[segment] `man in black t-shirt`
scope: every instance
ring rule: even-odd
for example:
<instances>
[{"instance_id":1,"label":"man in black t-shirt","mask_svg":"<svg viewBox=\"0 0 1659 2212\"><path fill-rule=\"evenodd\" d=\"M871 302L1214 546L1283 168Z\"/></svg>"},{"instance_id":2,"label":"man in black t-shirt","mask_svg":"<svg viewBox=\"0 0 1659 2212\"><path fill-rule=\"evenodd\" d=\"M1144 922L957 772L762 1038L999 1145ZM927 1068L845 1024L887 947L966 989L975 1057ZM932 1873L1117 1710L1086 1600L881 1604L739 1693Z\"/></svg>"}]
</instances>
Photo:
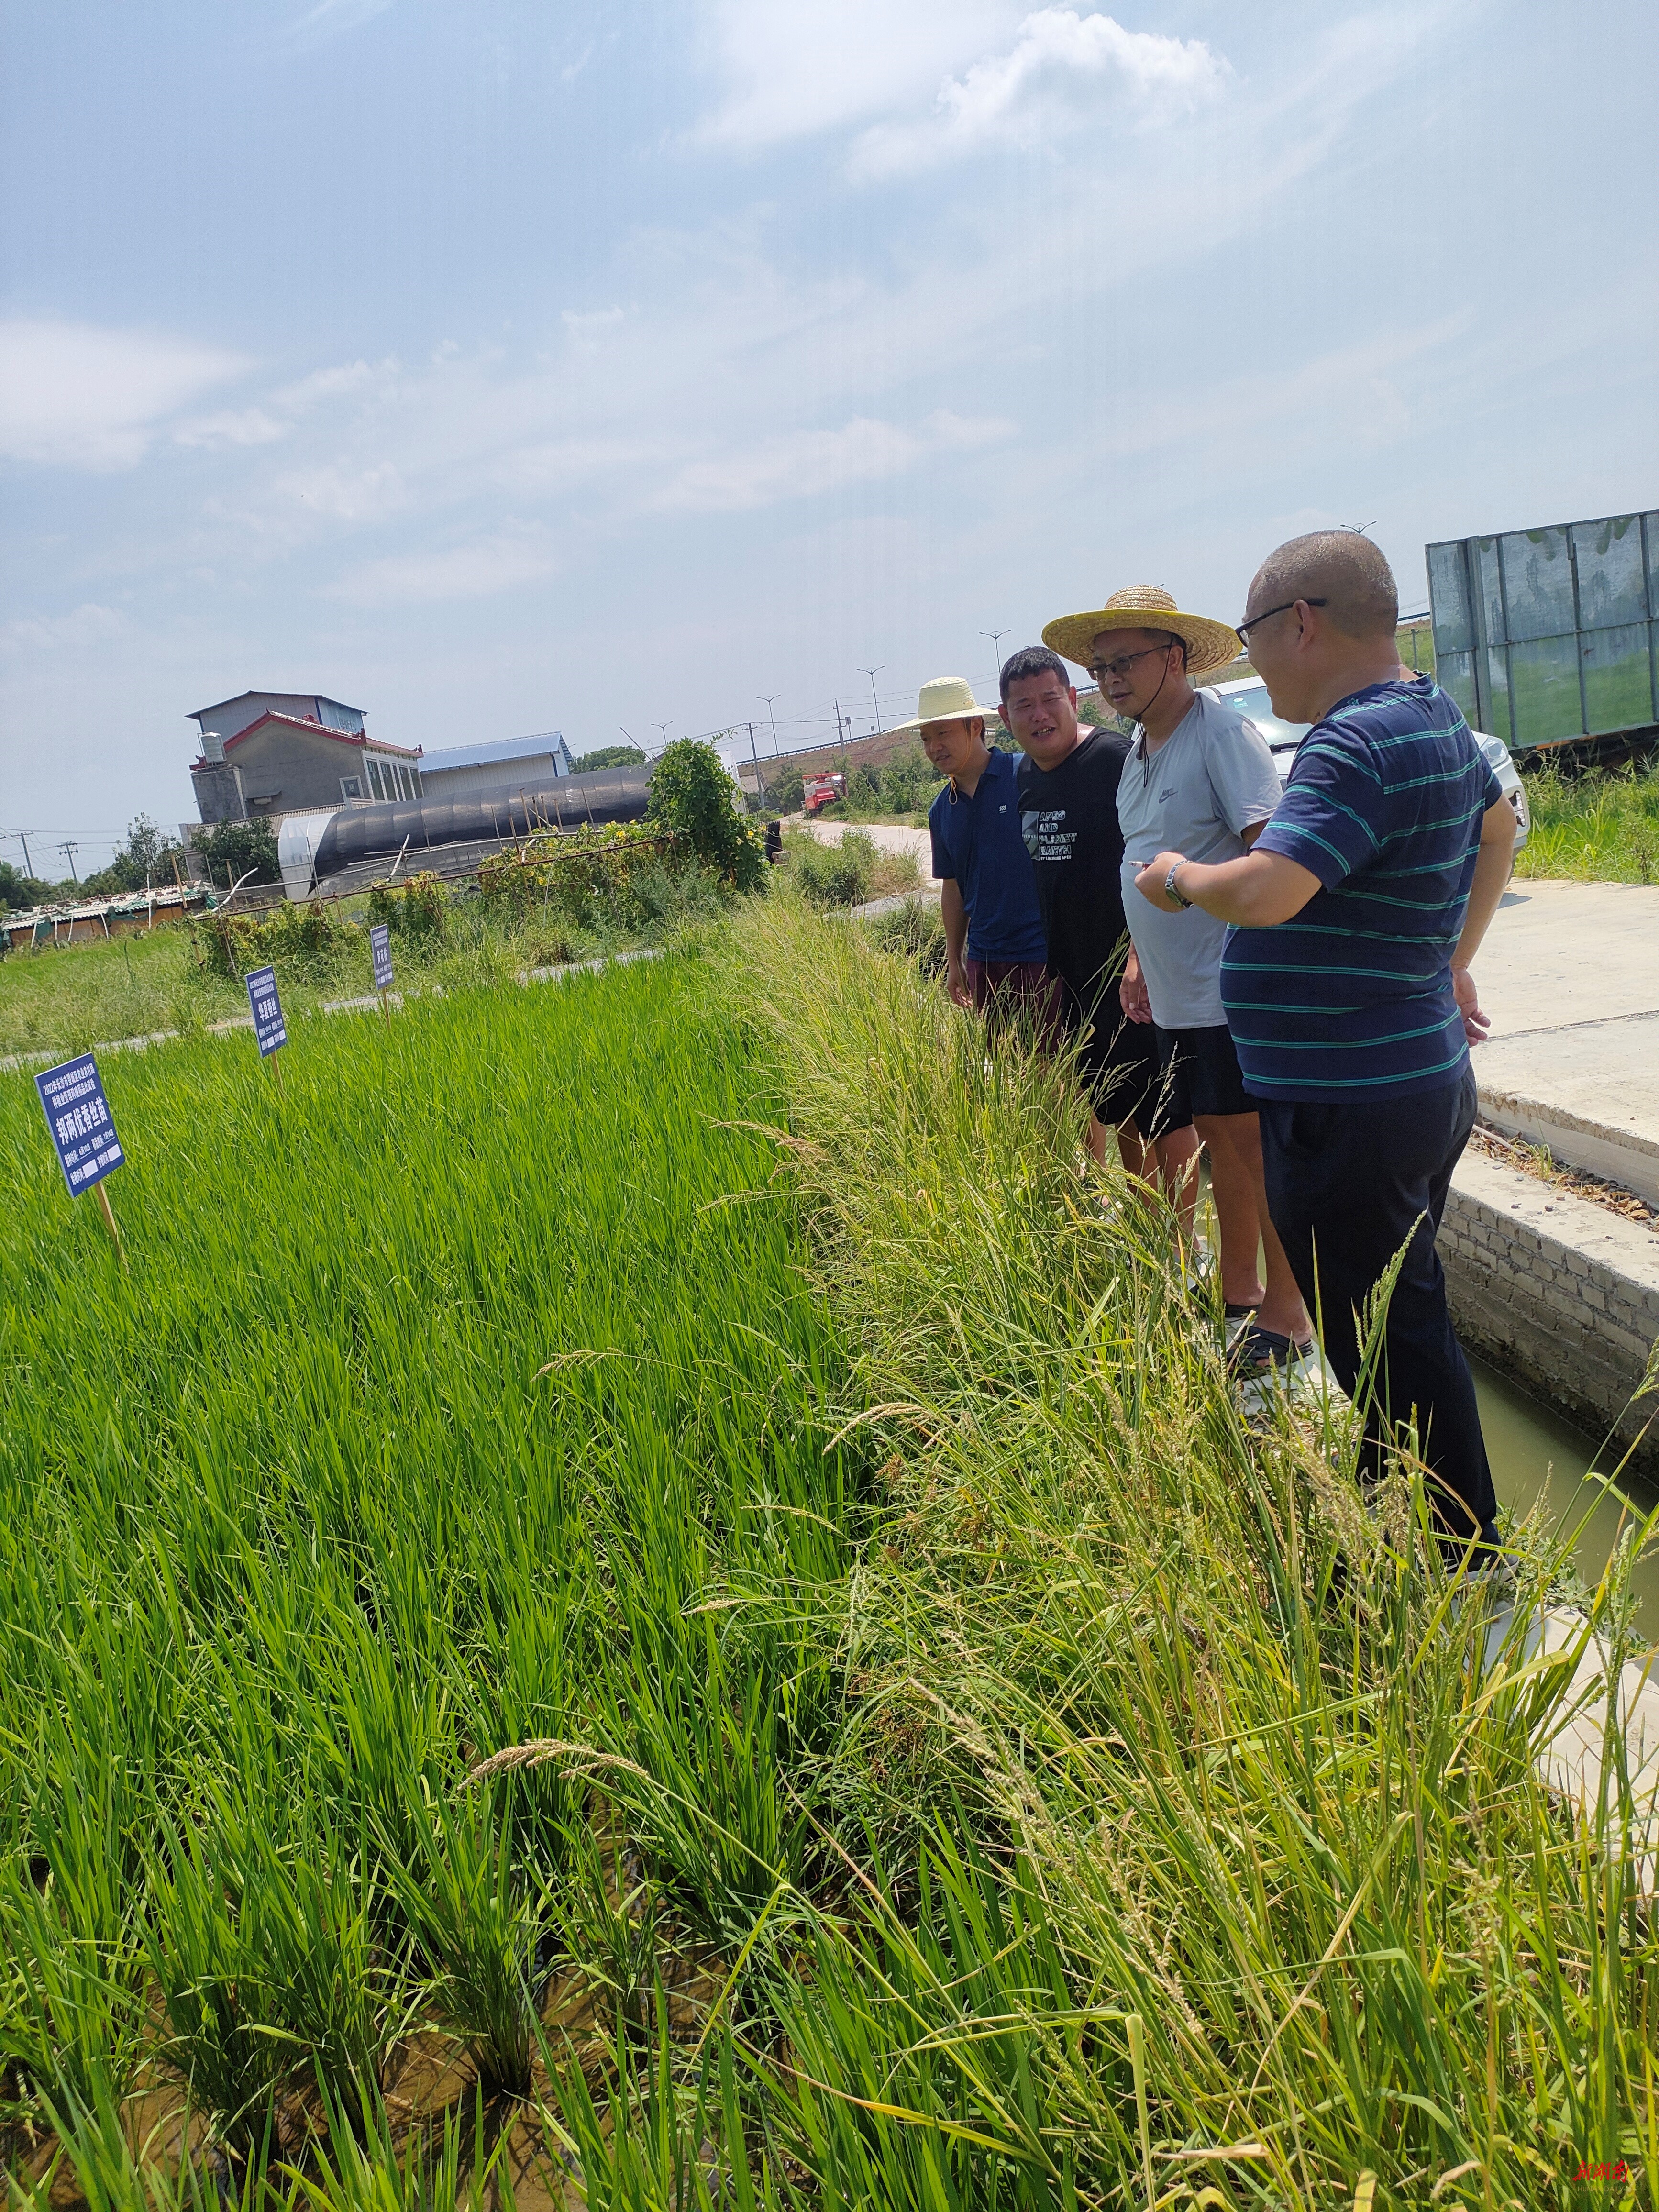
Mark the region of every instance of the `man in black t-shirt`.
<instances>
[{"instance_id":1,"label":"man in black t-shirt","mask_svg":"<svg viewBox=\"0 0 1659 2212\"><path fill-rule=\"evenodd\" d=\"M1127 945L1120 873L1123 848L1116 803L1118 782L1130 740L1112 731L1079 727L1074 691L1063 660L1043 647L1023 648L1005 664L1000 675L1001 714L1024 756L1017 778L1022 831L1034 865L1050 972L1060 979L1068 1029L1082 1041L1079 1066L1092 1106L1086 1140L1097 1160L1106 1158L1106 1124L1115 1125L1123 1165L1133 1175L1162 1182L1190 1243L1196 1194L1198 1141L1187 1109L1162 1083L1152 1029L1128 1020L1120 1004L1118 981Z\"/></svg>"}]
</instances>

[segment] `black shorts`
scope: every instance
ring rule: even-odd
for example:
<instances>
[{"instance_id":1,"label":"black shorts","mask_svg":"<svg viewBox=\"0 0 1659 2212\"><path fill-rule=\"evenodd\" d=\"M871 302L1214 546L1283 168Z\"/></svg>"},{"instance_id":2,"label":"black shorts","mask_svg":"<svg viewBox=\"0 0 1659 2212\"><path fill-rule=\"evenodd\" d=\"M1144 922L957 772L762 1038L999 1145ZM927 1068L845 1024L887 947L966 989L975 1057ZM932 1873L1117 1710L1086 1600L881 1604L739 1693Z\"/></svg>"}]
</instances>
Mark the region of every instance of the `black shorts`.
<instances>
[{"instance_id":1,"label":"black shorts","mask_svg":"<svg viewBox=\"0 0 1659 2212\"><path fill-rule=\"evenodd\" d=\"M1170 1086L1164 1085L1159 1063L1157 1033L1152 1024L1131 1022L1120 1010L1103 1011L1079 1054L1079 1073L1097 1120L1108 1125L1131 1123L1145 1142L1168 1133L1191 1120Z\"/></svg>"},{"instance_id":2,"label":"black shorts","mask_svg":"<svg viewBox=\"0 0 1659 2212\"><path fill-rule=\"evenodd\" d=\"M1170 1113L1185 1108L1184 1117L1256 1114L1259 1102L1246 1091L1231 1033L1225 1024L1215 1026L1168 1030L1154 1026L1160 1066L1165 1072L1170 1094Z\"/></svg>"}]
</instances>

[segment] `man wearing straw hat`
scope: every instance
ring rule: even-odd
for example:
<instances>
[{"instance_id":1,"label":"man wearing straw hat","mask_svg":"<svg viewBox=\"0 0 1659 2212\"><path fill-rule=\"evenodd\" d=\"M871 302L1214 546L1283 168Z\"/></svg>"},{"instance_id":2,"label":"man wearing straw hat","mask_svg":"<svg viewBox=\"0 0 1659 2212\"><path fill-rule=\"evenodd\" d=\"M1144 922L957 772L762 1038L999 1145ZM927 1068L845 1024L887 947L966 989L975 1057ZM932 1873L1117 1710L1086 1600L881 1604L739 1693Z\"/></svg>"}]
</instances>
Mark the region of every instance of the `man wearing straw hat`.
<instances>
[{"instance_id":1,"label":"man wearing straw hat","mask_svg":"<svg viewBox=\"0 0 1659 2212\"><path fill-rule=\"evenodd\" d=\"M1208 1150L1219 1233L1222 1284L1235 1369L1248 1378L1268 1375L1313 1353L1313 1333L1301 1293L1268 1212L1256 1100L1246 1091L1219 992L1224 926L1185 901L1164 908L1132 893L1144 866L1165 848L1216 861L1243 856L1278 803L1279 782L1265 742L1237 714L1194 690L1193 679L1227 665L1242 650L1228 624L1182 611L1162 586L1136 586L1115 592L1101 608L1052 621L1042 631L1044 643L1090 672L1106 705L1139 726L1118 786L1125 906L1132 950L1121 988L1125 1012L1154 1025L1173 1122L1189 1117ZM1266 1285L1258 1272L1258 1248L1266 1257Z\"/></svg>"},{"instance_id":2,"label":"man wearing straw hat","mask_svg":"<svg viewBox=\"0 0 1659 2212\"><path fill-rule=\"evenodd\" d=\"M1062 1024L1079 1043L1077 1073L1091 1108L1085 1143L1097 1162L1107 1158L1109 1126L1115 1129L1121 1163L1129 1175L1160 1185L1181 1218L1183 1237L1190 1243L1195 1204L1197 1137L1188 1121L1174 1127L1167 1118L1154 1038L1149 1025L1132 1022L1121 1009L1117 982L1126 938L1117 793L1129 741L1118 732L1079 724L1076 694L1062 659L1047 647L1020 648L1005 661L1000 675L1001 714L1024 757L1018 778L1024 835L1032 858L1047 938L1048 969L1060 985Z\"/></svg>"},{"instance_id":3,"label":"man wearing straw hat","mask_svg":"<svg viewBox=\"0 0 1659 2212\"><path fill-rule=\"evenodd\" d=\"M947 992L956 1002L998 1017L1027 1006L1044 1024L1051 1018L1054 991L1045 968L1046 945L1033 869L1022 835L1013 757L986 743L987 716L966 678L943 676L921 686L917 715L896 726L918 732L931 763L948 779L929 809L933 874L941 880L941 913L947 944Z\"/></svg>"}]
</instances>

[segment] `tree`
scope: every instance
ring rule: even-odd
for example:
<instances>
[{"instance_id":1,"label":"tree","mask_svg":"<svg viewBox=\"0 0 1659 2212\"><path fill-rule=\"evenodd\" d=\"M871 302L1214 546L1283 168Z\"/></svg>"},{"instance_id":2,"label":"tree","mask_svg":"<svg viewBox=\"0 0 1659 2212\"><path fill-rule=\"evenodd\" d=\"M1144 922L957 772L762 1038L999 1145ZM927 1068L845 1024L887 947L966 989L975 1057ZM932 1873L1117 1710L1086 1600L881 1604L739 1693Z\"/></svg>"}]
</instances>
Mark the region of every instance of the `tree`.
<instances>
[{"instance_id":1,"label":"tree","mask_svg":"<svg viewBox=\"0 0 1659 2212\"><path fill-rule=\"evenodd\" d=\"M148 815L142 812L129 823L127 842L106 867L82 878L82 891L94 896L110 896L144 890L146 885L172 879L165 856L179 848L177 841L167 836Z\"/></svg>"},{"instance_id":2,"label":"tree","mask_svg":"<svg viewBox=\"0 0 1659 2212\"><path fill-rule=\"evenodd\" d=\"M641 747L629 744L603 746L581 755L573 763L573 773L582 774L623 767L643 764L647 757Z\"/></svg>"},{"instance_id":3,"label":"tree","mask_svg":"<svg viewBox=\"0 0 1659 2212\"><path fill-rule=\"evenodd\" d=\"M0 861L0 906L8 911L26 909L46 902L53 896L55 887L49 883L25 875L11 863Z\"/></svg>"},{"instance_id":4,"label":"tree","mask_svg":"<svg viewBox=\"0 0 1659 2212\"><path fill-rule=\"evenodd\" d=\"M240 879L248 876L254 884L272 883L282 880L276 836L270 822L262 817L242 821L227 821L217 825L198 840L195 848L208 866L210 882L227 890Z\"/></svg>"},{"instance_id":5,"label":"tree","mask_svg":"<svg viewBox=\"0 0 1659 2212\"><path fill-rule=\"evenodd\" d=\"M705 741L687 738L673 742L659 755L652 772L648 817L672 835L709 871L741 892L757 889L765 881L766 869L763 845L751 825L736 812L737 789L714 747Z\"/></svg>"}]
</instances>

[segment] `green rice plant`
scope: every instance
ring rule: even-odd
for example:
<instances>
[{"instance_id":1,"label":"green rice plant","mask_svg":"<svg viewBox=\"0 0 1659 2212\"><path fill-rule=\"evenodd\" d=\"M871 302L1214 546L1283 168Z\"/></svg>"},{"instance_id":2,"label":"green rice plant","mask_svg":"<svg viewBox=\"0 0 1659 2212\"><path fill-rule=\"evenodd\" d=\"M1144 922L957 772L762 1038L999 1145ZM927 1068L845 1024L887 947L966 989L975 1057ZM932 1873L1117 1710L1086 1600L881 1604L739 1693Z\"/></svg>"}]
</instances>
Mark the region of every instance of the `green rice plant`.
<instances>
[{"instance_id":1,"label":"green rice plant","mask_svg":"<svg viewBox=\"0 0 1659 2212\"><path fill-rule=\"evenodd\" d=\"M278 2089L295 2065L295 2048L263 2017L260 1984L262 1961L252 1954L240 1918L240 1869L228 1863L216 1822L180 1826L164 1821L147 1885L149 1905L145 1929L146 1962L164 2013L167 2032L155 2055L184 2082L192 2108L207 2114L216 2136L244 2157L269 2128Z\"/></svg>"},{"instance_id":2,"label":"green rice plant","mask_svg":"<svg viewBox=\"0 0 1659 2212\"><path fill-rule=\"evenodd\" d=\"M561 1968L574 1975L578 2002L586 2003L611 2042L648 2035L653 1994L661 1986L659 1948L659 1902L655 1885L619 1828L605 1838L585 1822L572 1831L568 1863L550 1903Z\"/></svg>"},{"instance_id":3,"label":"green rice plant","mask_svg":"<svg viewBox=\"0 0 1659 2212\"><path fill-rule=\"evenodd\" d=\"M550 2100L542 2107L542 2126L587 2212L755 2212L759 2206L787 2205L799 2201L787 2177L776 2172L763 2147L751 2147L728 2035L687 2068L672 2040L668 2006L659 1987L651 2047L641 2063L619 2036L608 2086L597 2093L580 2065L550 2063Z\"/></svg>"},{"instance_id":4,"label":"green rice plant","mask_svg":"<svg viewBox=\"0 0 1659 2212\"><path fill-rule=\"evenodd\" d=\"M410 1778L409 1831L417 1842L408 1859L394 1846L386 1857L387 1880L406 1920L428 1979L428 1997L447 2029L463 2041L486 2089L522 2094L529 2086L535 2047L538 1990L545 1975L539 1960L551 1876L527 1871L517 1852L510 1806L497 1807L488 1784L457 1801L432 1790L422 1778Z\"/></svg>"},{"instance_id":5,"label":"green rice plant","mask_svg":"<svg viewBox=\"0 0 1659 2212\"><path fill-rule=\"evenodd\" d=\"M801 1279L791 1200L770 1184L769 1079L738 1024L708 1009L707 963L692 955L544 988L459 988L385 1022L296 1024L279 1099L244 1036L206 1036L107 1062L106 1079L131 1161L112 1188L129 1267L63 1191L27 1074L0 1084L0 1171L18 1231L0 1253L0 1607L16 1663L0 1686L0 1753L19 1891L0 1964L9 2043L32 2039L28 2097L73 2087L92 2113L100 2066L118 2101L143 2059L177 2077L238 2174L269 2138L317 2181L330 2110L363 2115L416 2025L436 2019L474 2051L473 2074L524 2080L525 2031L558 1939L538 1901L566 1888L587 1783L543 1761L468 1792L466 1774L496 1754L550 1737L600 1744L626 1665L624 1620L672 1607L690 1667L703 1647L698 1605L738 1588L767 1610L757 1666L732 1674L737 1767L769 1848L781 1798L766 1761L795 1755L799 1680L828 1681L813 1622L843 1561L848 1456L821 1425L844 1370L834 1328ZM67 1954L29 1899L30 1860L83 1871L94 1941ZM123 2008L29 2001L22 1971L39 1950ZM647 1714L653 1804L694 1797L699 1777L669 1770L682 1739ZM731 1913L720 1868L688 1863L689 1902L672 1940ZM649 1923L649 1959L611 1970L627 2012L655 1979L659 1915ZM623 1849L636 1868L649 1844L642 1823ZM55 1840L70 1807L86 1831ZM359 2119L370 2166L388 2162ZM805 1737L826 1725L820 1686Z\"/></svg>"}]
</instances>

